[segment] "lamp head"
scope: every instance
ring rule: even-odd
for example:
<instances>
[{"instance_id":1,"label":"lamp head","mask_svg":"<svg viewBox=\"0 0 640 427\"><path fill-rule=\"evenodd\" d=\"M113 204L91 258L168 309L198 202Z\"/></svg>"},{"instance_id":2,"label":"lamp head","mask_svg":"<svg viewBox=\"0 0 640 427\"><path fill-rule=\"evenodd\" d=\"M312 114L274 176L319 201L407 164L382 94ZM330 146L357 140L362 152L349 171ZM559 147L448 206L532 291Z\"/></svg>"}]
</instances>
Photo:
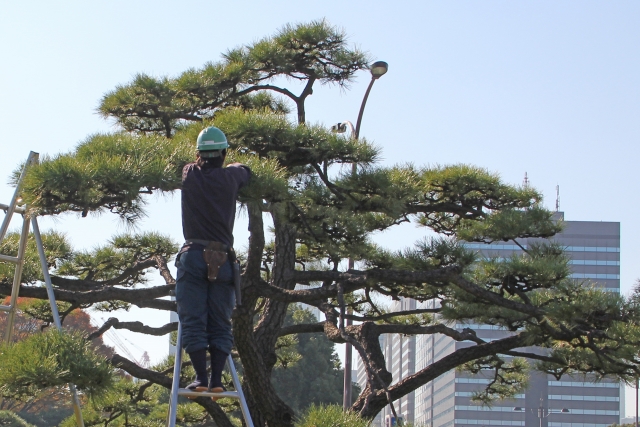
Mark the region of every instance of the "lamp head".
<instances>
[{"instance_id":1,"label":"lamp head","mask_svg":"<svg viewBox=\"0 0 640 427\"><path fill-rule=\"evenodd\" d=\"M337 123L331 127L331 131L335 133L345 133L347 128L347 124L345 123Z\"/></svg>"},{"instance_id":2,"label":"lamp head","mask_svg":"<svg viewBox=\"0 0 640 427\"><path fill-rule=\"evenodd\" d=\"M388 71L388 65L386 62L382 61L377 61L370 65L370 70L373 79L378 79Z\"/></svg>"}]
</instances>

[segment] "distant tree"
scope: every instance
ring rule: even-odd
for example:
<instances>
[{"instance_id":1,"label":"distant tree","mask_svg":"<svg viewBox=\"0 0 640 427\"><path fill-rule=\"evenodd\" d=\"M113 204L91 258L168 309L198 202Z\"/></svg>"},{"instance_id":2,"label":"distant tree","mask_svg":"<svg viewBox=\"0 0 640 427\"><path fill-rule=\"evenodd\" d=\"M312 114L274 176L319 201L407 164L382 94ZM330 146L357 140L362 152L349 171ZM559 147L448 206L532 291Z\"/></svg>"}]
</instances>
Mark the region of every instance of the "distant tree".
<instances>
[{"instance_id":1,"label":"distant tree","mask_svg":"<svg viewBox=\"0 0 640 427\"><path fill-rule=\"evenodd\" d=\"M511 241L518 244L527 237L551 237L562 228L541 205L541 195L532 188L508 185L483 168L459 164L447 166L379 165L380 151L364 138L356 140L332 133L326 126L308 124L305 105L316 83L346 87L370 60L364 53L347 46L345 33L323 21L287 26L272 36L224 53L222 60L171 78L139 75L105 95L98 110L106 117L115 119L121 130L89 137L71 152L46 158L28 172L22 193L30 211L45 215L67 212L114 212L127 221L136 221L144 212L147 194L179 190L182 166L194 158L194 141L202 127L213 124L225 131L231 143L228 160L244 162L254 170L252 182L239 196L249 220L249 247L243 258L243 302L233 313L236 348L244 370L244 385L254 423L258 426L291 427L296 414L276 392L271 377L279 361L279 344L285 335L324 333L331 342L351 342L367 367L367 384L352 407L361 417L372 418L385 406L454 368L490 373L492 380L479 400L512 396L522 388L529 367L558 376L573 372L614 375L628 380L639 375L637 349L640 342L640 294L637 289L629 299L571 281L568 260L560 247L547 242L525 248L524 254L504 259L480 259L464 242ZM175 311L175 305L167 298L176 283L167 266L178 246L161 234L120 235L95 250L85 252L63 251L54 245L49 248L56 298L77 307L96 307L107 311L134 306ZM466 344L414 374L393 384L378 341L381 334L443 334ZM426 228L434 236L396 253L373 244L372 235L408 221ZM143 368L115 353L110 363L134 376L168 388L172 382L166 373ZM327 317L324 321L284 326L289 304L305 303L319 308ZM471 330L451 328L452 321L498 325L512 331L512 335L495 341L482 341ZM380 297L438 301L437 307L391 313L378 303ZM141 322L121 322L115 317L101 326L94 336L112 327L163 336L177 329L174 323L156 329ZM47 299L34 274L26 274L20 295ZM232 426L221 407L208 399L198 400L219 426ZM166 283L152 287L147 281L149 269L156 269ZM519 350L530 345L549 349L542 355ZM345 271L341 268L348 257L355 260L359 268ZM0 293L8 295L11 283L0 277ZM299 82L300 93L281 84ZM407 153L407 159L419 162L421 153ZM293 120L285 113L293 103ZM345 318L354 320L355 325L344 326Z\"/></svg>"},{"instance_id":2,"label":"distant tree","mask_svg":"<svg viewBox=\"0 0 640 427\"><path fill-rule=\"evenodd\" d=\"M334 344L321 334L298 334L295 348L300 357L292 366L280 366L273 371L272 382L276 391L289 406L298 414L302 414L313 404L317 405L342 404L344 371L340 366L340 360L334 349ZM284 328L296 325L313 323L317 321L317 317L308 310L296 305L291 305L283 326ZM360 391L356 383L356 391ZM355 392L354 397L359 394Z\"/></svg>"}]
</instances>

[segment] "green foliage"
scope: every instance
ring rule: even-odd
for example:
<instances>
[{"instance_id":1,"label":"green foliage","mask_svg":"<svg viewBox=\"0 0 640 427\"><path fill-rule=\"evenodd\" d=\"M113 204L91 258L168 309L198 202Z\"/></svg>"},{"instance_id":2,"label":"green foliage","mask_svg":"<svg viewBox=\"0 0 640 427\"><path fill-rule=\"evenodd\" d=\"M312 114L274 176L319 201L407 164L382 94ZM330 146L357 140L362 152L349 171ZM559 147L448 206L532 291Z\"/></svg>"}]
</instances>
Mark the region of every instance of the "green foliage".
<instances>
[{"instance_id":1,"label":"green foliage","mask_svg":"<svg viewBox=\"0 0 640 427\"><path fill-rule=\"evenodd\" d=\"M343 411L342 407L338 405L334 405L320 406L312 405L306 414L300 420L295 423L295 427L369 427L369 421L359 417L358 414L350 411Z\"/></svg>"},{"instance_id":2,"label":"green foliage","mask_svg":"<svg viewBox=\"0 0 640 427\"><path fill-rule=\"evenodd\" d=\"M482 168L466 165L454 165L426 169L421 175L421 188L422 194L419 199L419 203L428 205L432 211L419 214L419 223L441 233L450 234L464 230L469 221L482 221L489 212L513 209L518 210L531 208L541 201L541 195L531 188L518 188L502 183L498 176L489 172Z\"/></svg>"},{"instance_id":3,"label":"green foliage","mask_svg":"<svg viewBox=\"0 0 640 427\"><path fill-rule=\"evenodd\" d=\"M484 221L471 220L464 220L458 230L457 234L459 238L468 241L482 241L486 242L503 241L507 241L518 238L523 239L529 237L551 237L562 230L562 224L559 222L554 222L550 211L541 208L537 206L533 206L525 209L504 209L487 216Z\"/></svg>"},{"instance_id":4,"label":"green foliage","mask_svg":"<svg viewBox=\"0 0 640 427\"><path fill-rule=\"evenodd\" d=\"M181 167L193 158L193 147L177 144L171 140L153 135L133 135L122 132L114 134L97 134L88 138L72 153L43 158L40 164L30 167L23 185L25 202L39 214L56 214L66 211L80 212L84 215L92 211L109 210L130 221L137 219L142 213L142 194L149 193L155 190L172 191L180 187Z\"/></svg>"},{"instance_id":5,"label":"green foliage","mask_svg":"<svg viewBox=\"0 0 640 427\"><path fill-rule=\"evenodd\" d=\"M19 306L25 316L31 318L53 325L54 321L50 303L48 300L41 300L33 299L21 303ZM71 304L64 302L55 302L59 313L67 311L71 308Z\"/></svg>"},{"instance_id":6,"label":"green foliage","mask_svg":"<svg viewBox=\"0 0 640 427\"><path fill-rule=\"evenodd\" d=\"M168 260L178 250L178 246L170 237L152 232L138 235L123 234L113 237L107 245L95 248L89 251L75 253L60 265L56 273L60 275L77 277L84 280L101 281L117 283L122 286L132 287L146 282L145 269L133 269L136 264L152 261L156 255Z\"/></svg>"},{"instance_id":7,"label":"green foliage","mask_svg":"<svg viewBox=\"0 0 640 427\"><path fill-rule=\"evenodd\" d=\"M82 409L85 426L99 426L122 427L126 426L159 427L164 426L167 407L166 403L161 403L161 400L166 400L167 393L165 389L156 385L149 386L143 382L134 382L128 378L118 377L109 391L98 398L90 400ZM75 427L75 416L70 416L62 423L60 427ZM199 421L203 416L201 410Z\"/></svg>"},{"instance_id":8,"label":"green foliage","mask_svg":"<svg viewBox=\"0 0 640 427\"><path fill-rule=\"evenodd\" d=\"M358 163L367 164L376 160L379 151L362 139L357 141L348 139L339 134L331 132L325 127L318 125L307 125L303 126L291 123L286 116L257 111L245 111L238 109L230 109L218 114L214 122L228 137L237 146L262 158L275 158L282 166L286 166L290 172L297 172L296 167L318 164L325 162L329 165L336 163Z\"/></svg>"},{"instance_id":9,"label":"green foliage","mask_svg":"<svg viewBox=\"0 0 640 427\"><path fill-rule=\"evenodd\" d=\"M32 335L22 341L11 345L3 344L0 348L0 392L3 397L19 400L26 399L35 394L40 390L53 387L62 387L69 383L75 384L77 388L90 396L97 396L106 391L112 385L112 368L103 356L96 354L92 344L88 342L79 333L59 332L55 329L47 332Z\"/></svg>"},{"instance_id":10,"label":"green foliage","mask_svg":"<svg viewBox=\"0 0 640 427\"><path fill-rule=\"evenodd\" d=\"M472 400L490 406L494 400L515 398L516 394L523 392L528 387L529 373L530 367L526 360L522 358L513 358L508 361L496 356L490 356L474 360L466 364L459 366L458 370L468 372L489 380L488 385L483 389L475 392L472 396Z\"/></svg>"},{"instance_id":11,"label":"green foliage","mask_svg":"<svg viewBox=\"0 0 640 427\"><path fill-rule=\"evenodd\" d=\"M367 264L372 267L381 268L390 268L404 270L415 270L428 271L443 267L455 265L462 266L468 266L476 261L477 256L474 252L467 250L461 242L448 238L435 237L421 240L414 244L414 248L406 249L402 251L393 252L387 251L380 247L374 246L367 260Z\"/></svg>"},{"instance_id":12,"label":"green foliage","mask_svg":"<svg viewBox=\"0 0 640 427\"><path fill-rule=\"evenodd\" d=\"M69 258L72 252L71 248L64 234L54 231L50 231L41 234L48 265L54 267L59 263ZM25 253L25 258L22 275L22 282L31 284L43 280L41 264L34 237L31 233L28 237ZM4 255L17 256L19 247L20 232L9 232L0 243L0 253ZM0 262L0 283L5 282L9 283L13 281L15 267L14 263Z\"/></svg>"},{"instance_id":13,"label":"green foliage","mask_svg":"<svg viewBox=\"0 0 640 427\"><path fill-rule=\"evenodd\" d=\"M532 244L523 255L514 255L507 259L492 258L483 260L474 268L474 281L498 288L511 294L515 294L519 292L526 292L536 289L550 289L566 279L570 273L569 261L561 248L554 244Z\"/></svg>"},{"instance_id":14,"label":"green foliage","mask_svg":"<svg viewBox=\"0 0 640 427\"><path fill-rule=\"evenodd\" d=\"M12 412L8 411L0 411L0 427L34 427L33 425L28 423L21 418L17 415Z\"/></svg>"},{"instance_id":15,"label":"green foliage","mask_svg":"<svg viewBox=\"0 0 640 427\"><path fill-rule=\"evenodd\" d=\"M561 248L554 244L546 243L542 244L531 244L525 253L513 255L508 258L481 258L467 272L467 276L472 282L515 302L524 303L533 301L544 306L545 302L540 300L542 293L530 293L535 290L546 289L558 289L564 286L569 286L573 283L567 279L570 273L568 260ZM464 321L473 319L473 323L482 323L502 326L508 330L515 331L525 326L527 315L479 299L463 291L452 289L444 298L441 315L446 319Z\"/></svg>"},{"instance_id":16,"label":"green foliage","mask_svg":"<svg viewBox=\"0 0 640 427\"><path fill-rule=\"evenodd\" d=\"M169 391L163 387L143 381L133 381L127 377L116 377L113 385L108 392L88 401L82 408L84 422L86 426L125 427L129 426L158 427L165 426L168 407L168 399ZM178 425L189 427L202 426L216 426L201 405L182 397L178 402L177 421ZM173 359L169 358L152 368L156 370L163 370L171 367ZM70 415L59 427L75 427L75 417ZM222 399L220 403L223 408L228 408ZM224 410L235 410L234 406ZM231 420L237 421L232 415Z\"/></svg>"},{"instance_id":17,"label":"green foliage","mask_svg":"<svg viewBox=\"0 0 640 427\"><path fill-rule=\"evenodd\" d=\"M365 55L358 51L346 48L346 33L338 28L330 26L325 20L311 22L307 24L286 25L272 37L267 37L244 49L233 50L224 55L228 58L237 58L244 57L259 68L266 67L271 69L263 76L282 74L292 77L302 79L312 77L317 79L323 83L333 83L344 84L350 80L354 72L367 66L368 61Z\"/></svg>"},{"instance_id":18,"label":"green foliage","mask_svg":"<svg viewBox=\"0 0 640 427\"><path fill-rule=\"evenodd\" d=\"M281 367L285 369L295 366L297 362L299 362L302 356L297 352L296 347L298 341L295 336L288 335L280 337L278 339L275 347L277 359L277 366Z\"/></svg>"},{"instance_id":19,"label":"green foliage","mask_svg":"<svg viewBox=\"0 0 640 427\"><path fill-rule=\"evenodd\" d=\"M100 114L114 118L127 131L156 132L169 137L186 121L198 121L212 117L219 108L234 105L251 108L266 108L275 112L288 111L282 101L271 98L247 98L249 94L258 90L274 90L296 101L296 96L287 90L268 84L280 76L326 84L347 85L356 71L367 67L368 59L362 52L347 47L345 33L323 21L315 21L307 24L287 25L273 36L264 38L255 43L228 51L220 62L209 62L199 69L190 69L175 78L164 77L156 78L139 73L131 83L119 86L104 96L99 107Z\"/></svg>"},{"instance_id":20,"label":"green foliage","mask_svg":"<svg viewBox=\"0 0 640 427\"><path fill-rule=\"evenodd\" d=\"M550 316L549 322L555 329L575 331L589 339L576 338L568 341L550 341L547 345L551 350L551 355L559 362L555 363L538 363L538 368L557 377L565 373L578 372L591 372L598 381L606 375L610 378L617 378L630 384L634 383L637 375L633 369L628 369L637 363L640 343L640 324L637 320L640 313L640 307L618 294L605 292L593 286L582 284L570 283L556 289L540 292L540 303L547 305Z\"/></svg>"}]
</instances>

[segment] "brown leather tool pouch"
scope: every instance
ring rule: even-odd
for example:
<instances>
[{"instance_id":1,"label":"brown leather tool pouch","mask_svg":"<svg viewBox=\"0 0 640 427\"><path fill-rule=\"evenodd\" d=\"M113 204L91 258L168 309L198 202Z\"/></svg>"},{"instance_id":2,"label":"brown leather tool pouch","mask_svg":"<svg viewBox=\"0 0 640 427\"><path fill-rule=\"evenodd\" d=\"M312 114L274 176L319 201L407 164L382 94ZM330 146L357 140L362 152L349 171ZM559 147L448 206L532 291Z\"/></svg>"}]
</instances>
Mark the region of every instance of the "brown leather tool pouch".
<instances>
[{"instance_id":1,"label":"brown leather tool pouch","mask_svg":"<svg viewBox=\"0 0 640 427\"><path fill-rule=\"evenodd\" d=\"M208 269L208 280L212 281L216 280L218 274L221 266L226 262L228 258L228 254L226 250L225 251L226 246L221 243L217 242L210 242L204 250L203 255L204 260L207 265Z\"/></svg>"}]
</instances>

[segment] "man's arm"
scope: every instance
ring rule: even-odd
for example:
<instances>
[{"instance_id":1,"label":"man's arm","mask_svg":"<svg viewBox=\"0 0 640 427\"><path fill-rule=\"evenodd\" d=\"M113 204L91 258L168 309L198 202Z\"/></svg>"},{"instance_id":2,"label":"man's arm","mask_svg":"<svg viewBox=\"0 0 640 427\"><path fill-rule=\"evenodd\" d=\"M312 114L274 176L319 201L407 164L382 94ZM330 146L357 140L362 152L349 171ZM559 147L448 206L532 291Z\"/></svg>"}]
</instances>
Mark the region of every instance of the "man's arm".
<instances>
[{"instance_id":1,"label":"man's arm","mask_svg":"<svg viewBox=\"0 0 640 427\"><path fill-rule=\"evenodd\" d=\"M241 187L245 186L249 181L251 177L252 173L250 168L246 165L239 163L233 163L226 166L231 171L233 171L233 174L236 178Z\"/></svg>"}]
</instances>

